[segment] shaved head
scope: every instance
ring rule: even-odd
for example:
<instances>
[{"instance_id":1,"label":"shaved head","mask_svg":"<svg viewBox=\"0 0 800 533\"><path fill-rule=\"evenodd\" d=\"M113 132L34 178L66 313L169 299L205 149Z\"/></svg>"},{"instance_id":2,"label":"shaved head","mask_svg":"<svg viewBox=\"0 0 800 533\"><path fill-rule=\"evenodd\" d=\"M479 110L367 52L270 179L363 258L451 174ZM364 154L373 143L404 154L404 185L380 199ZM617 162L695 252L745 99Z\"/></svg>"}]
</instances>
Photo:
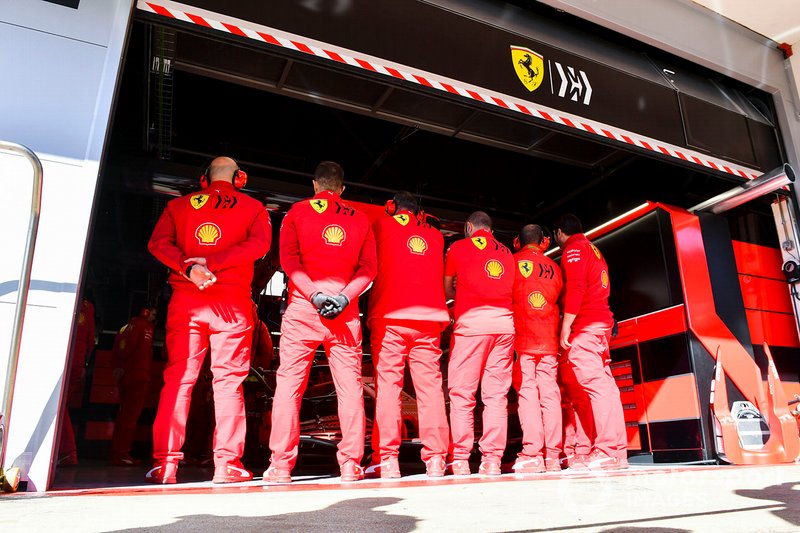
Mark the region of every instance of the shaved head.
<instances>
[{"instance_id":1,"label":"shaved head","mask_svg":"<svg viewBox=\"0 0 800 533\"><path fill-rule=\"evenodd\" d=\"M208 177L211 182L218 181L225 181L232 182L232 178L235 171L239 168L237 162L228 157L217 157L210 163L208 170Z\"/></svg>"}]
</instances>

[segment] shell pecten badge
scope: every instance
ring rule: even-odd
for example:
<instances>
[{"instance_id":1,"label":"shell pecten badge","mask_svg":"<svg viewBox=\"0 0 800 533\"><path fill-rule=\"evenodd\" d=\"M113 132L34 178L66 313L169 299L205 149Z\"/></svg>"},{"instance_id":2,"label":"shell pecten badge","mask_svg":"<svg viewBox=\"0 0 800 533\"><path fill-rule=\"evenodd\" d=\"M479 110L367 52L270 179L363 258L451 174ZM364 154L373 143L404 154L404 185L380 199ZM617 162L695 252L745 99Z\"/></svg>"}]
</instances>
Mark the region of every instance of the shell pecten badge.
<instances>
[{"instance_id":1,"label":"shell pecten badge","mask_svg":"<svg viewBox=\"0 0 800 533\"><path fill-rule=\"evenodd\" d=\"M534 291L528 295L528 301L531 306L534 310L542 310L547 303L546 299L542 293L538 291Z\"/></svg>"},{"instance_id":2,"label":"shell pecten badge","mask_svg":"<svg viewBox=\"0 0 800 533\"><path fill-rule=\"evenodd\" d=\"M414 235L407 240L407 245L411 253L419 255L424 255L427 250L428 246L426 241L420 236Z\"/></svg>"},{"instance_id":3,"label":"shell pecten badge","mask_svg":"<svg viewBox=\"0 0 800 533\"><path fill-rule=\"evenodd\" d=\"M511 56L515 71L522 84L531 92L535 91L541 84L544 79L544 61L543 56L525 47L511 45Z\"/></svg>"},{"instance_id":4,"label":"shell pecten badge","mask_svg":"<svg viewBox=\"0 0 800 533\"><path fill-rule=\"evenodd\" d=\"M216 244L221 236L221 230L216 224L208 222L200 225L196 230L195 235L198 240L199 244L204 245L212 246Z\"/></svg>"},{"instance_id":5,"label":"shell pecten badge","mask_svg":"<svg viewBox=\"0 0 800 533\"><path fill-rule=\"evenodd\" d=\"M326 244L334 246L341 246L346 238L346 234L343 228L338 225L334 224L326 227L323 231L322 236Z\"/></svg>"},{"instance_id":6,"label":"shell pecten badge","mask_svg":"<svg viewBox=\"0 0 800 533\"><path fill-rule=\"evenodd\" d=\"M490 278L496 279L500 279L504 273L504 269L502 263L497 260L493 259L486 262L485 269Z\"/></svg>"}]
</instances>

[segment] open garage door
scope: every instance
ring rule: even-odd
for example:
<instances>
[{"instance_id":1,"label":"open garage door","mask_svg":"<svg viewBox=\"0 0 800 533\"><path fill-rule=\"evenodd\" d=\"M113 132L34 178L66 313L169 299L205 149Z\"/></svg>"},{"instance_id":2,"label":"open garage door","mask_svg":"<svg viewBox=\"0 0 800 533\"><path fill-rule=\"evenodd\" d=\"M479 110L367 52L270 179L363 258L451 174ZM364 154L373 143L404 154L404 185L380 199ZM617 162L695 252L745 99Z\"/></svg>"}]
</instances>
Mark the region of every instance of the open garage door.
<instances>
[{"instance_id":1,"label":"open garage door","mask_svg":"<svg viewBox=\"0 0 800 533\"><path fill-rule=\"evenodd\" d=\"M582 24L546 8L487 2L458 13L434 2L285 2L265 8L258 2L229 3L197 0L186 4L138 1L116 107L87 274L103 332L86 391L74 402L80 452L98 465L104 461L116 406L109 351L116 331L145 303L163 302L164 269L147 254L146 241L168 198L197 188L197 176L212 157L223 154L235 157L250 176L246 191L270 206L275 229L291 203L311 194L310 177L319 160L335 160L344 165L348 199L381 205L399 188L416 193L425 209L441 218L446 234L457 234L469 212L482 208L493 216L499 237L508 242L526 221L547 224L566 211L579 214L589 229L652 201L686 209L782 163L779 135L770 118L769 96L647 49L644 54L617 36L586 33ZM619 307L627 319L683 304L665 214L655 210L634 231L608 239L609 259ZM755 201L726 214L730 239L776 250L780 247L768 200ZM146 409L140 421L136 452L145 458L159 379L155 372ZM710 429L705 425L694 433L704 441L687 453L664 453L665 460L706 460ZM272 332L278 331L277 301L266 288L261 316ZM631 267L627 250L635 248L645 254L651 278ZM643 454L653 456L648 427L636 436ZM642 300L637 283L660 284L657 293ZM659 367L654 374L660 381L675 374ZM257 445L254 454L266 461L266 452ZM635 384L648 381L641 372Z\"/></svg>"}]
</instances>

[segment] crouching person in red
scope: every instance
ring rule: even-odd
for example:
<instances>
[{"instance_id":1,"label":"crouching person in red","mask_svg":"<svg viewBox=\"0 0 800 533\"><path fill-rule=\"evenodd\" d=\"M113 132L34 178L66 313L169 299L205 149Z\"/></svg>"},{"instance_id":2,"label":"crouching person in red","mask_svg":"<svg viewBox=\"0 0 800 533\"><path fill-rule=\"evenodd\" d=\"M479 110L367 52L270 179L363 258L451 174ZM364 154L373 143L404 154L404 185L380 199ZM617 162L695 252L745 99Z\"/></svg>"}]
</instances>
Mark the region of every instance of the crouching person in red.
<instances>
[{"instance_id":1,"label":"crouching person in red","mask_svg":"<svg viewBox=\"0 0 800 533\"><path fill-rule=\"evenodd\" d=\"M171 269L170 283L174 291L168 308L166 342L168 360L164 372L164 384L153 429L154 466L144 479L152 483L175 483L179 461L183 458L182 449L192 391L207 352L210 347L216 424L213 446L215 468L213 483L225 483L252 480L252 474L243 468L240 459L244 449L246 426L242 384L249 371L253 323L250 290L254 261L268 253L271 241L271 227L268 213L260 202L238 191L245 183L246 175L231 158L221 157L213 161L201 178L204 189L199 193L187 195L169 202L156 225L147 248L154 256Z\"/></svg>"}]
</instances>

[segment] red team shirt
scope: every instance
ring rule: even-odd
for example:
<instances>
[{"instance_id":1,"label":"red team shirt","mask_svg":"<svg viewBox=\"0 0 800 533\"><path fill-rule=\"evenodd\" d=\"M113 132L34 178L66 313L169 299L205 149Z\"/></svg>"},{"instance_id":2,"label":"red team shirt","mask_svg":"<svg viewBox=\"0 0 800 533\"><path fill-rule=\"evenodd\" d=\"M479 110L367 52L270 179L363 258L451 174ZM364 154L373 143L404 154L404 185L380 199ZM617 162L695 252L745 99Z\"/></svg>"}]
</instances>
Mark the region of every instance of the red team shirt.
<instances>
[{"instance_id":1,"label":"red team shirt","mask_svg":"<svg viewBox=\"0 0 800 533\"><path fill-rule=\"evenodd\" d=\"M373 230L376 243L379 268L370 295L369 320L381 319L400 320L423 320L449 324L449 319L442 281L444 240L440 231L419 220L409 211L401 211L393 216L383 216L374 223ZM418 276L408 276L408 272L426 272L430 275Z\"/></svg>"},{"instance_id":2,"label":"red team shirt","mask_svg":"<svg viewBox=\"0 0 800 533\"><path fill-rule=\"evenodd\" d=\"M513 334L512 300L515 264L510 250L495 239L489 230L480 229L471 236L453 243L447 251L445 263L445 276L456 276L456 296L454 308L455 327L453 332L462 335Z\"/></svg>"},{"instance_id":3,"label":"red team shirt","mask_svg":"<svg viewBox=\"0 0 800 533\"><path fill-rule=\"evenodd\" d=\"M368 286L375 276L377 264L374 238L367 216L349 206L334 192L322 191L310 199L295 203L284 218L280 233L280 262L289 279L289 303L299 304L316 314L316 310L310 302L311 297L319 291L332 296L340 294L346 295L351 303L341 315L349 317L358 313L357 298Z\"/></svg>"},{"instance_id":4,"label":"red team shirt","mask_svg":"<svg viewBox=\"0 0 800 533\"><path fill-rule=\"evenodd\" d=\"M561 266L564 272L566 289L564 300L564 313L575 314L576 317L572 325L573 332L595 329L609 329L613 324L613 316L608 304L610 292L610 284L607 265L600 251L582 234L574 234L567 239L561 259Z\"/></svg>"},{"instance_id":5,"label":"red team shirt","mask_svg":"<svg viewBox=\"0 0 800 533\"><path fill-rule=\"evenodd\" d=\"M516 265L514 287L515 350L519 353L530 354L556 354L558 350L558 337L559 315L558 300L563 287L562 271L555 262L543 254L538 245L529 244L513 255Z\"/></svg>"},{"instance_id":6,"label":"red team shirt","mask_svg":"<svg viewBox=\"0 0 800 533\"><path fill-rule=\"evenodd\" d=\"M206 257L207 268L218 277L216 283L202 292L210 295L229 294L234 291L241 295L249 295L253 272L253 263L269 250L272 235L269 215L261 203L245 194L238 192L230 182L216 181L199 193L184 196L170 201L155 227L148 246L151 253L172 270L169 280L174 289L195 293L199 290L184 274L188 264L183 261L190 257Z\"/></svg>"}]
</instances>

